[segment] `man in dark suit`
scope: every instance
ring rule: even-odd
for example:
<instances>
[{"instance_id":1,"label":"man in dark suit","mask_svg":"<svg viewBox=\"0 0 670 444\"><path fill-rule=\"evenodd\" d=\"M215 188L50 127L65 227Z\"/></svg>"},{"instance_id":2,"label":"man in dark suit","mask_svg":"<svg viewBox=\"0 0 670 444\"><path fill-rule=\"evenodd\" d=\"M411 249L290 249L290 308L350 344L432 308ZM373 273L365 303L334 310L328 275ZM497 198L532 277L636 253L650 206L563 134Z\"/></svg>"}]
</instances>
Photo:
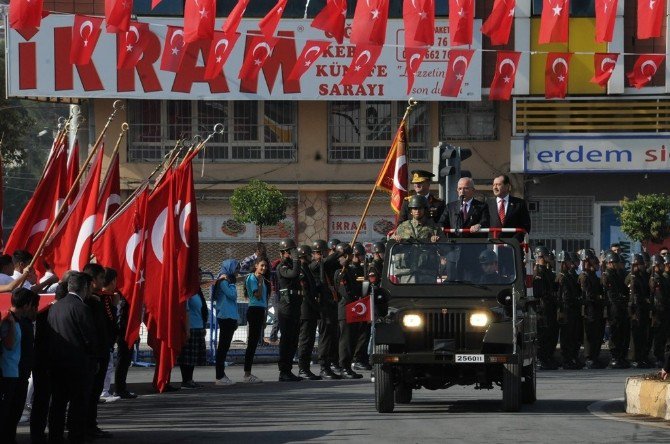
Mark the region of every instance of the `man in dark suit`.
<instances>
[{"instance_id":1,"label":"man in dark suit","mask_svg":"<svg viewBox=\"0 0 670 444\"><path fill-rule=\"evenodd\" d=\"M434 196L430 192L430 184L434 174L424 170L413 170L412 173L411 183L413 184L416 195L420 195L425 197L428 204L427 213L435 222L439 221L444 211L445 207L444 201ZM399 224L411 218L408 202L410 195L403 202L398 218L398 224Z\"/></svg>"},{"instance_id":2,"label":"man in dark suit","mask_svg":"<svg viewBox=\"0 0 670 444\"><path fill-rule=\"evenodd\" d=\"M69 401L68 421L69 429L69 442L74 443L85 442L85 421L87 402L91 388L93 375L96 369L97 333L91 310L84 301L88 298L91 292L91 277L81 272L73 272L68 279L68 294L49 308L47 322L50 329L48 341L50 372L52 391L52 400L49 415L49 441L54 442L62 442L65 425L65 410Z\"/></svg>"},{"instance_id":3,"label":"man in dark suit","mask_svg":"<svg viewBox=\"0 0 670 444\"><path fill-rule=\"evenodd\" d=\"M529 233L531 226L531 221L526 202L524 199L518 198L510 195L511 185L508 175L503 174L494 178L492 188L495 197L488 201L488 211L490 215L490 228L522 228ZM499 237L514 237L522 243L525 234L519 233L516 234L506 233Z\"/></svg>"}]
</instances>

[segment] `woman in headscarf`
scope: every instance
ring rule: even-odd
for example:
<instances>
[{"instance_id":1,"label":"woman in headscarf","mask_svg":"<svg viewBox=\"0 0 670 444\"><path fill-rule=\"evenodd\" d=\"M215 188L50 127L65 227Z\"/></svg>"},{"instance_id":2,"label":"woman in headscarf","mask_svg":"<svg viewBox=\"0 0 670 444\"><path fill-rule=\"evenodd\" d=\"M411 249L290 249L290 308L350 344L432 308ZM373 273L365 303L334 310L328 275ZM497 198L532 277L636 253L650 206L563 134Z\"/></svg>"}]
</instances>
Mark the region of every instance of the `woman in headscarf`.
<instances>
[{"instance_id":1,"label":"woman in headscarf","mask_svg":"<svg viewBox=\"0 0 670 444\"><path fill-rule=\"evenodd\" d=\"M216 314L219 332L219 336L216 354L216 379L215 384L225 386L235 384L225 375L225 365L226 357L230 347L234 333L238 326L237 290L236 287L236 275L239 271L239 262L234 259L226 259L222 263L218 278L213 288L213 300L216 310Z\"/></svg>"}]
</instances>

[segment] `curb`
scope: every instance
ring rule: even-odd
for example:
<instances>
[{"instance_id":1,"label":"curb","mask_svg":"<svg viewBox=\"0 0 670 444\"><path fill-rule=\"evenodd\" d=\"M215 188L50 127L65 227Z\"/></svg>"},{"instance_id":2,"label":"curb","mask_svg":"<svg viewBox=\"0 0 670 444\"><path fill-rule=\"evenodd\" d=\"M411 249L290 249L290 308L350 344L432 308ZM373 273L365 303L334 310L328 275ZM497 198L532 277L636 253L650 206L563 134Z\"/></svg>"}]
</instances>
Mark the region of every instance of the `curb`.
<instances>
[{"instance_id":1,"label":"curb","mask_svg":"<svg viewBox=\"0 0 670 444\"><path fill-rule=\"evenodd\" d=\"M646 379L643 377L627 377L625 388L625 410L627 414L645 415L666 420L670 420L670 381L665 381Z\"/></svg>"}]
</instances>

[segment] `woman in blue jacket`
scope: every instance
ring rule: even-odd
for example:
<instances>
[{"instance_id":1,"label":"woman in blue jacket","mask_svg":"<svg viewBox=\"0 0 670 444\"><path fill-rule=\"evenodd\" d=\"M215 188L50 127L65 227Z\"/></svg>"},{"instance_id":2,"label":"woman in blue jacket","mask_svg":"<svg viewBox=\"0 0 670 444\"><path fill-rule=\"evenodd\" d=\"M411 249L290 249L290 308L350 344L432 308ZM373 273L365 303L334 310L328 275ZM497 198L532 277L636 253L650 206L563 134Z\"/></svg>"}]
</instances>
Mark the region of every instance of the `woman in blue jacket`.
<instances>
[{"instance_id":1,"label":"woman in blue jacket","mask_svg":"<svg viewBox=\"0 0 670 444\"><path fill-rule=\"evenodd\" d=\"M250 373L252 366L256 348L262 336L266 314L267 305L269 290L269 283L265 278L265 274L268 267L267 259L259 257L255 260L254 267L254 272L248 275L245 281L245 294L249 301L247 313L248 332L247 347L245 354L244 373L243 383L260 383L264 381Z\"/></svg>"},{"instance_id":2,"label":"woman in blue jacket","mask_svg":"<svg viewBox=\"0 0 670 444\"><path fill-rule=\"evenodd\" d=\"M226 357L230 347L234 333L238 326L237 290L235 285L236 279L236 275L239 270L239 262L234 259L227 259L222 262L219 276L213 290L213 299L215 304L219 335L216 357L216 378L215 385L221 385L225 386L235 384L225 375L225 365Z\"/></svg>"}]
</instances>

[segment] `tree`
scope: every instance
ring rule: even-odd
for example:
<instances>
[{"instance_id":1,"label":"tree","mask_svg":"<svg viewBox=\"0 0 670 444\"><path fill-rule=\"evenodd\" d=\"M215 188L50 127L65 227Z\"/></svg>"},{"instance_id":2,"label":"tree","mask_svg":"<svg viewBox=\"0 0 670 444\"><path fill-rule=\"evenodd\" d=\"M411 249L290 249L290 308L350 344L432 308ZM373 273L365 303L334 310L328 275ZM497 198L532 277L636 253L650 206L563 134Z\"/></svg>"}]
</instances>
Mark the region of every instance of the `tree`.
<instances>
[{"instance_id":1,"label":"tree","mask_svg":"<svg viewBox=\"0 0 670 444\"><path fill-rule=\"evenodd\" d=\"M636 241L643 242L651 241L656 243L660 242L670 234L670 196L663 194L650 194L644 195L638 194L636 199L632 200L625 197L621 204L621 209L619 215L621 222L621 229L627 236Z\"/></svg>"},{"instance_id":2,"label":"tree","mask_svg":"<svg viewBox=\"0 0 670 444\"><path fill-rule=\"evenodd\" d=\"M258 226L259 232L258 240L262 241L262 228L265 226L271 226L277 224L286 217L287 200L283 194L277 188L257 179L252 179L248 184L235 190L230 200L234 218L237 222L244 223L254 223Z\"/></svg>"}]
</instances>

